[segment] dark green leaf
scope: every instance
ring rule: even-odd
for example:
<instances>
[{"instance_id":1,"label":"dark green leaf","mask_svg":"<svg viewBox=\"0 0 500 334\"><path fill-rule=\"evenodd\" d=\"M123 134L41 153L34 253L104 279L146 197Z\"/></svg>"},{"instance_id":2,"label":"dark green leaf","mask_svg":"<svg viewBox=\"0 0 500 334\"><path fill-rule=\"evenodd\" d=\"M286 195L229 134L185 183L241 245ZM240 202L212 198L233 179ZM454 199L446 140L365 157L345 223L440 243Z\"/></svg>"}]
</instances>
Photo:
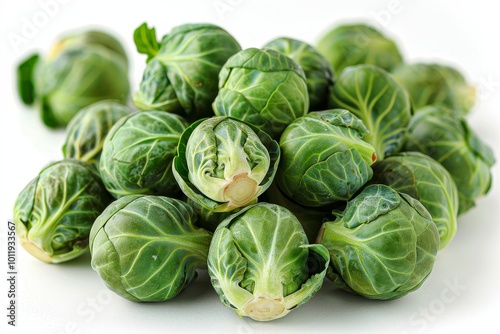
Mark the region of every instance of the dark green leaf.
<instances>
[{"instance_id":1,"label":"dark green leaf","mask_svg":"<svg viewBox=\"0 0 500 334\"><path fill-rule=\"evenodd\" d=\"M35 89L33 79L33 73L37 63L38 63L40 57L39 54L33 54L18 65L17 74L18 92L20 97L22 101L25 105L33 105L36 97Z\"/></svg>"},{"instance_id":2,"label":"dark green leaf","mask_svg":"<svg viewBox=\"0 0 500 334\"><path fill-rule=\"evenodd\" d=\"M134 37L134 42L139 53L144 54L148 56L147 61L154 57L158 52L160 47L156 37L156 32L154 27L150 28L144 23L135 29L133 37Z\"/></svg>"}]
</instances>

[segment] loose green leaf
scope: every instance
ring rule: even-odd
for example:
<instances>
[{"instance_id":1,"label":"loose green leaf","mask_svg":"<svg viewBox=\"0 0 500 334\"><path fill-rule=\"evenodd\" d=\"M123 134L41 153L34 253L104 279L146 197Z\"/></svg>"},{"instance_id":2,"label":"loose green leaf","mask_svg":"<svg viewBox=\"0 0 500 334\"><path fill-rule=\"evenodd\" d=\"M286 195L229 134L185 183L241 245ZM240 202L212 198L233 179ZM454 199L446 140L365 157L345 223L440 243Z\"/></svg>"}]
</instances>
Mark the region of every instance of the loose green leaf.
<instances>
[{"instance_id":1,"label":"loose green leaf","mask_svg":"<svg viewBox=\"0 0 500 334\"><path fill-rule=\"evenodd\" d=\"M18 92L21 99L24 104L29 106L33 105L36 99L36 94L34 80L34 72L40 58L39 54L33 54L18 65L17 72L17 76Z\"/></svg>"},{"instance_id":2,"label":"loose green leaf","mask_svg":"<svg viewBox=\"0 0 500 334\"><path fill-rule=\"evenodd\" d=\"M146 22L141 25L135 29L133 34L134 42L139 53L147 55L147 62L149 62L158 52L160 48L156 35L156 31L154 27L149 28Z\"/></svg>"}]
</instances>

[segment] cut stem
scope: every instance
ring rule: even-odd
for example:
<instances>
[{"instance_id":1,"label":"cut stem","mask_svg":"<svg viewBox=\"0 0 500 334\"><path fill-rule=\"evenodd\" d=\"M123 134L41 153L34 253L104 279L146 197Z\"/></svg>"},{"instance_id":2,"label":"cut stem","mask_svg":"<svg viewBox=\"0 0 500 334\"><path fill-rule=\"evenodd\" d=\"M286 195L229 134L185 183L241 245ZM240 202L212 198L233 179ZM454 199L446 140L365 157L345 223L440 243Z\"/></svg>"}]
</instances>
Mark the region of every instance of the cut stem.
<instances>
[{"instance_id":1,"label":"cut stem","mask_svg":"<svg viewBox=\"0 0 500 334\"><path fill-rule=\"evenodd\" d=\"M20 242L23 247L32 255L42 261L48 263L52 263L53 261L52 257L36 244L30 241L27 241L23 239L20 239Z\"/></svg>"},{"instance_id":2,"label":"cut stem","mask_svg":"<svg viewBox=\"0 0 500 334\"><path fill-rule=\"evenodd\" d=\"M245 205L253 200L257 191L258 186L255 180L249 178L247 173L242 173L234 176L230 184L225 187L224 192L224 196L231 206L240 207Z\"/></svg>"},{"instance_id":3,"label":"cut stem","mask_svg":"<svg viewBox=\"0 0 500 334\"><path fill-rule=\"evenodd\" d=\"M267 321L275 319L281 317L285 311L285 308L283 304L281 299L269 299L265 297L261 296L253 299L244 307L244 313L249 317L255 320L260 321Z\"/></svg>"}]
</instances>

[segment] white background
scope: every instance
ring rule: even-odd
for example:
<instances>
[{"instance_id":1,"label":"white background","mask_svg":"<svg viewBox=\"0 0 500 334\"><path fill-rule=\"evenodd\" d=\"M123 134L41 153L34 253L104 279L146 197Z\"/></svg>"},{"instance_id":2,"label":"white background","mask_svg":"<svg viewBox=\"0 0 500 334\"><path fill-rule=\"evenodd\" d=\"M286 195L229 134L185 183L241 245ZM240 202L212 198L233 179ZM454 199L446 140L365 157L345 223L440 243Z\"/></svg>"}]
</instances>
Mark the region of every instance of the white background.
<instances>
[{"instance_id":1,"label":"white background","mask_svg":"<svg viewBox=\"0 0 500 334\"><path fill-rule=\"evenodd\" d=\"M60 159L64 132L49 130L43 126L37 112L23 107L17 98L14 77L16 63L32 51L46 52L58 34L68 29L91 25L107 27L117 34L128 49L132 63L131 78L133 92L137 87L144 65L144 57L137 54L132 41L132 31L144 21L156 27L160 36L175 26L190 22L212 22L225 28L237 38L243 47L259 47L275 37L286 35L314 44L329 27L343 21L367 20L397 40L407 61L440 61L457 66L478 89L478 102L470 117L470 124L483 140L495 149L496 158L500 159L500 87L499 44L500 20L493 1L407 1L403 0L351 1L270 1L258 0L152 1L146 0L130 2L82 0L0 1L0 149L1 172L0 177L0 314L1 332L16 333L101 333L111 330L123 333L151 332L166 333L235 333L239 334L320 332L339 333L423 333L500 332L500 260L500 208L500 164L495 164L493 189L475 208L459 219L458 233L450 245L438 255L434 270L421 289L401 299L383 302L366 300L340 291L328 281L312 300L280 320L264 323L239 318L219 302L205 272L177 298L169 302L154 304L138 304L127 301L110 292L89 265L89 255L63 265L49 265L36 260L18 246L17 328L7 326L7 272L6 227L17 193L50 161ZM11 42L14 35L25 38L20 46ZM31 34L26 34L26 24L38 24Z\"/></svg>"}]
</instances>

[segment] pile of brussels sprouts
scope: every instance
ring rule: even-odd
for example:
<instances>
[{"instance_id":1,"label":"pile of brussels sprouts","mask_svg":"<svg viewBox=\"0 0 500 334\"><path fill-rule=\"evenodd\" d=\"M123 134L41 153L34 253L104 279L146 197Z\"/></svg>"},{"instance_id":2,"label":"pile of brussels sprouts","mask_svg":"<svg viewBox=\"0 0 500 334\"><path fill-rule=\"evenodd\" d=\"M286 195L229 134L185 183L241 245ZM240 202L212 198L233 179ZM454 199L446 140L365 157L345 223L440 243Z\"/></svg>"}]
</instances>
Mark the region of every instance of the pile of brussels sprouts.
<instances>
[{"instance_id":1,"label":"pile of brussels sprouts","mask_svg":"<svg viewBox=\"0 0 500 334\"><path fill-rule=\"evenodd\" d=\"M291 38L277 38L260 47L243 49L230 33L214 24L187 24L175 27L158 41L155 30L144 24L136 29L133 36L138 52L147 56L141 83L129 97L128 58L117 39L104 31L84 31L62 38L47 57L31 56L18 67L18 83L22 101L39 109L46 126L66 128L62 159L46 166L19 194L13 210L19 241L30 254L47 263L67 262L90 250L91 265L110 289L122 297L139 303L172 300L196 278L198 269L207 269L213 286L222 303L240 315L262 321L280 318L313 297L327 278L341 288L368 298L383 300L398 298L419 288L432 271L437 254L451 242L457 230L457 219L490 190L493 152L468 125L467 116L475 102L474 89L457 69L443 63L406 63L396 43L373 27L362 23L336 25L314 45Z\"/></svg>"}]
</instances>

